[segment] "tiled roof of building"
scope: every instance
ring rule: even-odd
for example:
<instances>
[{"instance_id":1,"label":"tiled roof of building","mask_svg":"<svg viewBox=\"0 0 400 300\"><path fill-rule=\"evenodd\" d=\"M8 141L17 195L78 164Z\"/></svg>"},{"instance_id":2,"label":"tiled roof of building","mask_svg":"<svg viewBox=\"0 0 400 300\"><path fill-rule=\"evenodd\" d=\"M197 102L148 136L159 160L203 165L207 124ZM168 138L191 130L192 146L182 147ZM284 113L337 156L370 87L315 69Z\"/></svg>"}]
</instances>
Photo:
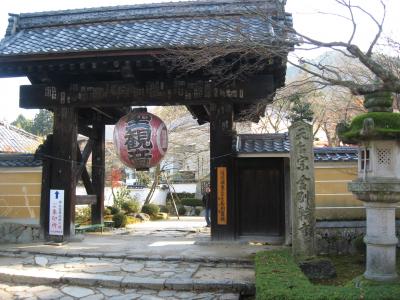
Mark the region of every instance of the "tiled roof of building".
<instances>
[{"instance_id":1,"label":"tiled roof of building","mask_svg":"<svg viewBox=\"0 0 400 300\"><path fill-rule=\"evenodd\" d=\"M354 147L322 147L320 148L314 148L314 161L318 162L331 161L357 161L358 159L358 148Z\"/></svg>"},{"instance_id":2,"label":"tiled roof of building","mask_svg":"<svg viewBox=\"0 0 400 300\"><path fill-rule=\"evenodd\" d=\"M281 134L241 134L237 136L236 151L239 154L265 154L290 153L290 141L287 133L283 133ZM314 162L347 161L357 161L358 157L358 149L355 147L322 147L318 148L314 148Z\"/></svg>"},{"instance_id":3,"label":"tiled roof of building","mask_svg":"<svg viewBox=\"0 0 400 300\"><path fill-rule=\"evenodd\" d=\"M237 151L240 153L288 153L290 150L290 143L287 133L281 134L244 134L238 135L237 140Z\"/></svg>"},{"instance_id":4,"label":"tiled roof of building","mask_svg":"<svg viewBox=\"0 0 400 300\"><path fill-rule=\"evenodd\" d=\"M226 42L239 42L243 33L258 41L270 41L283 33L275 24L282 23L292 27L292 19L290 14L285 14L282 7L277 1L267 0L227 0L223 1L197 1L125 6L107 7L10 15L9 24L5 37L0 44L0 56L8 56L76 52L145 49L157 49L169 47L187 47ZM269 13L275 21L270 23L255 13L250 13L260 8ZM230 32L226 30L231 25L237 26L241 26L241 33ZM221 30L222 25L226 29Z\"/></svg>"},{"instance_id":5,"label":"tiled roof of building","mask_svg":"<svg viewBox=\"0 0 400 300\"><path fill-rule=\"evenodd\" d=\"M35 158L33 154L5 153L0 153L0 167L2 168L19 167L38 167L42 166L42 161L38 159Z\"/></svg>"},{"instance_id":6,"label":"tiled roof of building","mask_svg":"<svg viewBox=\"0 0 400 300\"><path fill-rule=\"evenodd\" d=\"M21 129L16 127L0 121L0 153L33 153L41 143L41 139L38 137Z\"/></svg>"}]
</instances>

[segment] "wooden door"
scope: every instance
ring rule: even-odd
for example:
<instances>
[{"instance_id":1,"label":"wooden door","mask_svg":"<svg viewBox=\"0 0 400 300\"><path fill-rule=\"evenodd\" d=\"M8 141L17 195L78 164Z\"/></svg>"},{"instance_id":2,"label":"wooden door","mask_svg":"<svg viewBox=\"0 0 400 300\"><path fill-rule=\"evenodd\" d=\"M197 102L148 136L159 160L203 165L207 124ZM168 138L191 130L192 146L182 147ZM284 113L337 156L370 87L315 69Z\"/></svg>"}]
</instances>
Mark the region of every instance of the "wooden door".
<instances>
[{"instance_id":1,"label":"wooden door","mask_svg":"<svg viewBox=\"0 0 400 300\"><path fill-rule=\"evenodd\" d=\"M237 186L238 200L238 236L281 236L284 232L284 177L283 158L243 158L238 160L238 182Z\"/></svg>"}]
</instances>

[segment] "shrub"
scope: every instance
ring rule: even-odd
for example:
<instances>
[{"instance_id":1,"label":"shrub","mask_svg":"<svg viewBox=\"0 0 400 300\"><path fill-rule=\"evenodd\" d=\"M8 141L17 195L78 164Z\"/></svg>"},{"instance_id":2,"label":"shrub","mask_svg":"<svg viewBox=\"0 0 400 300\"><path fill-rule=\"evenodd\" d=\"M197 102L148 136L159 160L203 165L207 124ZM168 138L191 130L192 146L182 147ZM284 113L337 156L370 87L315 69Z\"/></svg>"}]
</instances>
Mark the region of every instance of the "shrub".
<instances>
[{"instance_id":1,"label":"shrub","mask_svg":"<svg viewBox=\"0 0 400 300\"><path fill-rule=\"evenodd\" d=\"M160 211L160 212L165 213L169 213L169 210L167 206L165 205L159 205Z\"/></svg>"},{"instance_id":2,"label":"shrub","mask_svg":"<svg viewBox=\"0 0 400 300\"><path fill-rule=\"evenodd\" d=\"M185 215L186 213L186 208L184 206L180 206L179 205L178 210L179 215Z\"/></svg>"},{"instance_id":3,"label":"shrub","mask_svg":"<svg viewBox=\"0 0 400 300\"><path fill-rule=\"evenodd\" d=\"M109 206L112 215L114 215L120 212L120 208L119 208L115 206L111 206L110 208Z\"/></svg>"},{"instance_id":4,"label":"shrub","mask_svg":"<svg viewBox=\"0 0 400 300\"><path fill-rule=\"evenodd\" d=\"M91 208L89 207L79 207L81 208L76 208L75 215L75 223L78 224L83 224L90 223L91 219Z\"/></svg>"},{"instance_id":5,"label":"shrub","mask_svg":"<svg viewBox=\"0 0 400 300\"><path fill-rule=\"evenodd\" d=\"M149 203L151 204L147 204L143 205L141 212L142 210L142 212L147 214L151 216L152 217L156 217L159 212L160 209L159 206Z\"/></svg>"},{"instance_id":6,"label":"shrub","mask_svg":"<svg viewBox=\"0 0 400 300\"><path fill-rule=\"evenodd\" d=\"M127 223L127 216L124 214L120 212L119 212L115 214L112 219L114 221L114 225L116 228L125 227Z\"/></svg>"},{"instance_id":7,"label":"shrub","mask_svg":"<svg viewBox=\"0 0 400 300\"><path fill-rule=\"evenodd\" d=\"M184 198L180 200L182 205L195 207L198 206L202 206L203 204L202 200L193 198Z\"/></svg>"},{"instance_id":8,"label":"shrub","mask_svg":"<svg viewBox=\"0 0 400 300\"><path fill-rule=\"evenodd\" d=\"M124 186L119 188L118 189L114 196L114 205L112 206L115 206L121 209L123 204L123 203L136 200L135 197L131 196L130 191L127 187Z\"/></svg>"},{"instance_id":9,"label":"shrub","mask_svg":"<svg viewBox=\"0 0 400 300\"><path fill-rule=\"evenodd\" d=\"M129 200L121 203L121 208L127 213L138 213L140 210L140 203L136 200Z\"/></svg>"},{"instance_id":10,"label":"shrub","mask_svg":"<svg viewBox=\"0 0 400 300\"><path fill-rule=\"evenodd\" d=\"M201 209L197 208L195 208L195 215L198 216L200 215L201 211Z\"/></svg>"},{"instance_id":11,"label":"shrub","mask_svg":"<svg viewBox=\"0 0 400 300\"><path fill-rule=\"evenodd\" d=\"M194 198L195 196L195 194L193 193L183 192L181 193L173 193L174 199L177 206L181 205L181 200L187 198ZM171 203L172 201L171 193L168 193L167 196L166 201Z\"/></svg>"}]
</instances>

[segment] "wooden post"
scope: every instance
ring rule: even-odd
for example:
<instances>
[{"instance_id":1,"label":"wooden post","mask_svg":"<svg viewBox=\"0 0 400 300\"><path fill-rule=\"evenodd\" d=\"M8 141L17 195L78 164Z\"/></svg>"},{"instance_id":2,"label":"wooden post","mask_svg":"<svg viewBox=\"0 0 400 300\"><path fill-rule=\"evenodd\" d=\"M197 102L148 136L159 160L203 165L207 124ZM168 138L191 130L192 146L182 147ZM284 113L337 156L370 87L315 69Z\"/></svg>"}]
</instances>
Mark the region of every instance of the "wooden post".
<instances>
[{"instance_id":1,"label":"wooden post","mask_svg":"<svg viewBox=\"0 0 400 300\"><path fill-rule=\"evenodd\" d=\"M97 197L97 203L91 206L91 210L92 224L103 224L104 200L105 171L105 124L94 123L93 129L95 132L93 149L92 150L92 184L94 192Z\"/></svg>"},{"instance_id":2,"label":"wooden post","mask_svg":"<svg viewBox=\"0 0 400 300\"><path fill-rule=\"evenodd\" d=\"M52 135L48 135L44 142L39 148L36 154L42 159L42 176L41 191L40 214L40 236L44 238L44 240L49 240L49 202L50 184L51 168L51 164L52 160L47 156L51 154L52 144L52 139L53 141Z\"/></svg>"},{"instance_id":3,"label":"wooden post","mask_svg":"<svg viewBox=\"0 0 400 300\"><path fill-rule=\"evenodd\" d=\"M59 107L54 108L54 125L53 132L52 155L51 154L52 163L50 183L50 189L64 190L64 240L67 240L75 234L75 211L76 189L76 171L77 149L77 114L75 108Z\"/></svg>"},{"instance_id":4,"label":"wooden post","mask_svg":"<svg viewBox=\"0 0 400 300\"><path fill-rule=\"evenodd\" d=\"M233 129L233 105L230 103L214 103L210 105L210 164L211 198L211 236L213 240L233 240L235 237L235 232L234 195L234 184L233 180L234 176L233 158L232 153Z\"/></svg>"}]
</instances>

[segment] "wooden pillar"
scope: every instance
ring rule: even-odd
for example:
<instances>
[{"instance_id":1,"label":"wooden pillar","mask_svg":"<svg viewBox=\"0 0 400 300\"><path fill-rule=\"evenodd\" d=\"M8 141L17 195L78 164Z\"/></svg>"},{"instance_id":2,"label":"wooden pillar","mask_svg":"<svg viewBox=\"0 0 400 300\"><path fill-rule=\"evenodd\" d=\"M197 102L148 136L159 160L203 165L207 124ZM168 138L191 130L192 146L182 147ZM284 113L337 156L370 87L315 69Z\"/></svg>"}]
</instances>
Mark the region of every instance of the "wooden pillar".
<instances>
[{"instance_id":1,"label":"wooden pillar","mask_svg":"<svg viewBox=\"0 0 400 300\"><path fill-rule=\"evenodd\" d=\"M76 172L77 150L77 114L75 108L65 107L57 107L54 111L53 144L52 142L52 163L50 183L50 189L60 190L64 190L64 226L63 230L64 234L64 239L67 240L75 234L75 213L76 191Z\"/></svg>"},{"instance_id":2,"label":"wooden pillar","mask_svg":"<svg viewBox=\"0 0 400 300\"><path fill-rule=\"evenodd\" d=\"M211 201L211 236L213 240L233 240L235 237L235 219L234 208L235 204L234 199L234 172L232 151L233 133L233 105L230 103L214 103L210 105L210 161Z\"/></svg>"},{"instance_id":3,"label":"wooden pillar","mask_svg":"<svg viewBox=\"0 0 400 300\"><path fill-rule=\"evenodd\" d=\"M93 126L94 136L94 142L92 152L92 184L94 192L96 196L97 203L93 205L91 207L92 224L99 224L103 223L104 201L105 170L105 125L98 123Z\"/></svg>"},{"instance_id":4,"label":"wooden pillar","mask_svg":"<svg viewBox=\"0 0 400 300\"><path fill-rule=\"evenodd\" d=\"M50 157L52 146L52 135L48 135L44 142L39 148L35 154L42 160L42 174L41 191L40 214L40 236L47 240L49 239L49 199L50 187L51 169L52 161Z\"/></svg>"}]
</instances>

